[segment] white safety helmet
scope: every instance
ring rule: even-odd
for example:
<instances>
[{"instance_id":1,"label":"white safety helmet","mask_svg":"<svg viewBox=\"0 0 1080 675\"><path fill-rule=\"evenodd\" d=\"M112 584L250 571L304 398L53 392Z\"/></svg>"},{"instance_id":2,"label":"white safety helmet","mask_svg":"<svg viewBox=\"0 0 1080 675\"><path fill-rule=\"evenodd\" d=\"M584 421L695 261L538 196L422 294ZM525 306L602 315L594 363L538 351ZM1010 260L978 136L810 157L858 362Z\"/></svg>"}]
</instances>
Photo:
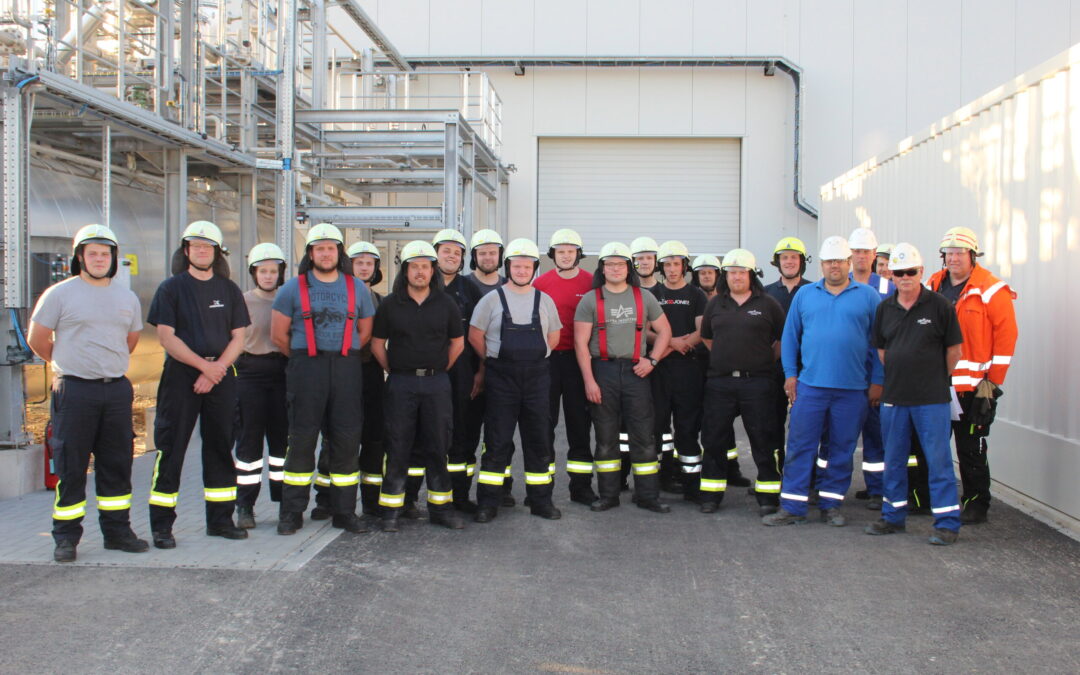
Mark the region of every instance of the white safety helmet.
<instances>
[{"instance_id":1,"label":"white safety helmet","mask_svg":"<svg viewBox=\"0 0 1080 675\"><path fill-rule=\"evenodd\" d=\"M437 258L434 248L430 243L420 240L414 240L405 245L401 251L400 257L402 266L413 260L417 260L426 259L434 262Z\"/></svg>"},{"instance_id":2,"label":"white safety helmet","mask_svg":"<svg viewBox=\"0 0 1080 675\"><path fill-rule=\"evenodd\" d=\"M497 267L501 267L503 263L503 259L504 243L501 237L496 231L489 229L481 229L474 233L470 242L470 269L474 270L478 269L476 250L478 247L489 244L494 244L499 246L499 257Z\"/></svg>"},{"instance_id":3,"label":"white safety helmet","mask_svg":"<svg viewBox=\"0 0 1080 675\"><path fill-rule=\"evenodd\" d=\"M823 241L819 252L819 261L836 260L846 260L850 258L852 254L847 240L840 236L830 236Z\"/></svg>"},{"instance_id":4,"label":"white safety helmet","mask_svg":"<svg viewBox=\"0 0 1080 675\"><path fill-rule=\"evenodd\" d=\"M306 246L310 246L315 243L321 241L332 241L344 246L344 238L340 230L334 225L327 223L320 223L311 227L308 231L306 238Z\"/></svg>"},{"instance_id":5,"label":"white safety helmet","mask_svg":"<svg viewBox=\"0 0 1080 675\"><path fill-rule=\"evenodd\" d=\"M602 247L600 251L599 258L600 262L609 257L617 257L622 258L628 261L632 261L632 254L630 248L620 242L609 242Z\"/></svg>"},{"instance_id":6,"label":"white safety helmet","mask_svg":"<svg viewBox=\"0 0 1080 675\"><path fill-rule=\"evenodd\" d=\"M875 251L878 247L878 242L874 233L870 228L864 227L857 227L851 234L848 240L848 245L850 249L857 250L870 250Z\"/></svg>"},{"instance_id":7,"label":"white safety helmet","mask_svg":"<svg viewBox=\"0 0 1080 675\"><path fill-rule=\"evenodd\" d=\"M510 270L510 262L512 258L526 258L533 261L533 276L539 269L539 251L537 245L532 241L526 238L518 238L510 242L506 248L504 263L504 273L506 278L516 285L524 286L528 284L519 284L511 277Z\"/></svg>"},{"instance_id":8,"label":"white safety helmet","mask_svg":"<svg viewBox=\"0 0 1080 675\"><path fill-rule=\"evenodd\" d=\"M689 264L690 257L688 249L682 242L674 240L668 240L659 246L657 254L658 262L662 263L675 258L682 258Z\"/></svg>"},{"instance_id":9,"label":"white safety helmet","mask_svg":"<svg viewBox=\"0 0 1080 675\"><path fill-rule=\"evenodd\" d=\"M631 243L630 248L631 254L634 256L645 253L650 253L657 254L660 248L655 240L646 236L636 237Z\"/></svg>"},{"instance_id":10,"label":"white safety helmet","mask_svg":"<svg viewBox=\"0 0 1080 675\"><path fill-rule=\"evenodd\" d=\"M283 252L276 244L267 242L257 244L249 251L248 258L248 271L257 286L256 267L259 263L271 261L278 263L278 277L276 285L280 287L284 282L285 266L285 257Z\"/></svg>"},{"instance_id":11,"label":"white safety helmet","mask_svg":"<svg viewBox=\"0 0 1080 675\"><path fill-rule=\"evenodd\" d=\"M958 226L949 229L945 234L938 249L943 253L945 248L964 248L973 252L977 257L983 255L979 248L977 235L974 231L966 227Z\"/></svg>"},{"instance_id":12,"label":"white safety helmet","mask_svg":"<svg viewBox=\"0 0 1080 675\"><path fill-rule=\"evenodd\" d=\"M452 243L460 246L463 252L469 248L463 234L454 229L448 228L439 231L433 238L431 244L437 249L440 244L447 243Z\"/></svg>"},{"instance_id":13,"label":"white safety helmet","mask_svg":"<svg viewBox=\"0 0 1080 675\"><path fill-rule=\"evenodd\" d=\"M733 249L723 256L723 260L720 269L724 270L735 267L744 268L752 272L757 272L756 259L752 252L741 248Z\"/></svg>"},{"instance_id":14,"label":"white safety helmet","mask_svg":"<svg viewBox=\"0 0 1080 675\"><path fill-rule=\"evenodd\" d=\"M704 254L696 257L693 261L691 266L692 270L696 271L702 268L710 267L719 270L721 266L721 262L716 256L709 254Z\"/></svg>"},{"instance_id":15,"label":"white safety helmet","mask_svg":"<svg viewBox=\"0 0 1080 675\"><path fill-rule=\"evenodd\" d=\"M892 251L895 245L891 243L882 243L877 246L876 252L876 257L885 257L886 259L890 258Z\"/></svg>"},{"instance_id":16,"label":"white safety helmet","mask_svg":"<svg viewBox=\"0 0 1080 675\"><path fill-rule=\"evenodd\" d=\"M913 245L905 242L897 244L892 250L890 255L888 268L892 271L923 267L923 260L921 255L917 248Z\"/></svg>"},{"instance_id":17,"label":"white safety helmet","mask_svg":"<svg viewBox=\"0 0 1080 675\"><path fill-rule=\"evenodd\" d=\"M108 245L113 248L112 262L106 277L111 278L115 276L118 266L118 239L111 229L104 225L98 224L90 224L79 229L73 238L72 253L72 258L69 268L72 276L78 276L81 271L81 263L78 258L83 246L92 243Z\"/></svg>"},{"instance_id":18,"label":"white safety helmet","mask_svg":"<svg viewBox=\"0 0 1080 675\"><path fill-rule=\"evenodd\" d=\"M362 254L369 254L373 256L378 260L381 259L381 255L377 247L372 243L365 241L358 241L349 246L347 250L347 254L350 259L358 256Z\"/></svg>"},{"instance_id":19,"label":"white safety helmet","mask_svg":"<svg viewBox=\"0 0 1080 675\"><path fill-rule=\"evenodd\" d=\"M221 231L213 222L202 220L191 222L186 228L182 235L182 241L187 242L194 240L204 240L214 245L227 254L228 250L224 245L223 236Z\"/></svg>"},{"instance_id":20,"label":"white safety helmet","mask_svg":"<svg viewBox=\"0 0 1080 675\"><path fill-rule=\"evenodd\" d=\"M568 228L563 228L554 232L551 237L547 254L549 258L554 259L554 247L561 245L568 245L577 247L578 251L578 262L584 257L583 244L582 238L575 230Z\"/></svg>"}]
</instances>

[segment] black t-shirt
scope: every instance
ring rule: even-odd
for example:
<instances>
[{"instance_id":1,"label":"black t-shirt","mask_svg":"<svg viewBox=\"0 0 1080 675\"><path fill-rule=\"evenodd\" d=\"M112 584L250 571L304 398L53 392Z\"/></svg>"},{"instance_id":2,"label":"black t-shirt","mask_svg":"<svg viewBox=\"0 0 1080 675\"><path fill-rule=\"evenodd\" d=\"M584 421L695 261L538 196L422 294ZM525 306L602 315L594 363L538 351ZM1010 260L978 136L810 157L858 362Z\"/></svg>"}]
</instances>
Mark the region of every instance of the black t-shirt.
<instances>
[{"instance_id":1,"label":"black t-shirt","mask_svg":"<svg viewBox=\"0 0 1080 675\"><path fill-rule=\"evenodd\" d=\"M701 289L688 284L677 290L668 289L663 283L659 283L648 289L657 299L670 325L673 337L681 337L692 333L697 330L696 318L702 316L707 300L705 294ZM666 358L682 359L689 357L678 352L672 352ZM694 357L694 351L689 355Z\"/></svg>"},{"instance_id":2,"label":"black t-shirt","mask_svg":"<svg viewBox=\"0 0 1080 675\"><path fill-rule=\"evenodd\" d=\"M405 291L388 295L380 304L374 318L373 337L387 340L388 361L391 370L435 369L444 371L448 365L449 339L463 337L464 333L460 312L453 298L441 291L432 291L422 304L417 304Z\"/></svg>"},{"instance_id":3,"label":"black t-shirt","mask_svg":"<svg viewBox=\"0 0 1080 675\"><path fill-rule=\"evenodd\" d=\"M769 284L764 287L766 293L778 302L786 315L789 310L793 298L796 292L801 288L812 283L804 278L801 278L793 291L789 291L781 279Z\"/></svg>"},{"instance_id":4,"label":"black t-shirt","mask_svg":"<svg viewBox=\"0 0 1080 675\"><path fill-rule=\"evenodd\" d=\"M205 357L219 357L231 341L231 330L247 327L251 323L245 301L239 287L229 279L216 275L205 281L196 279L186 270L161 282L154 296L148 313L147 322L152 325L162 325L174 328L176 335L197 355Z\"/></svg>"},{"instance_id":5,"label":"black t-shirt","mask_svg":"<svg viewBox=\"0 0 1080 675\"><path fill-rule=\"evenodd\" d=\"M713 340L708 371L709 377L722 376L737 370L771 376L774 370L775 356L773 344L781 338L785 320L784 311L776 300L758 290L741 306L728 295L718 295L709 300L703 315L701 333L703 338Z\"/></svg>"},{"instance_id":6,"label":"black t-shirt","mask_svg":"<svg viewBox=\"0 0 1080 675\"><path fill-rule=\"evenodd\" d=\"M458 274L450 284L445 287L445 291L456 303L462 318L463 330L467 331L475 307L484 294L476 283L470 283L466 277Z\"/></svg>"},{"instance_id":7,"label":"black t-shirt","mask_svg":"<svg viewBox=\"0 0 1080 675\"><path fill-rule=\"evenodd\" d=\"M954 305L957 303L967 284L967 280L960 284L954 285L951 281L950 274L944 274L937 293L942 295Z\"/></svg>"},{"instance_id":8,"label":"black t-shirt","mask_svg":"<svg viewBox=\"0 0 1080 675\"><path fill-rule=\"evenodd\" d=\"M898 294L891 295L878 305L873 331L875 346L886 351L883 403L908 406L946 403L950 401L950 374L947 368L946 351L948 347L962 343L963 339L956 313L950 302L940 294L922 288L919 297L909 311L898 302Z\"/></svg>"}]
</instances>

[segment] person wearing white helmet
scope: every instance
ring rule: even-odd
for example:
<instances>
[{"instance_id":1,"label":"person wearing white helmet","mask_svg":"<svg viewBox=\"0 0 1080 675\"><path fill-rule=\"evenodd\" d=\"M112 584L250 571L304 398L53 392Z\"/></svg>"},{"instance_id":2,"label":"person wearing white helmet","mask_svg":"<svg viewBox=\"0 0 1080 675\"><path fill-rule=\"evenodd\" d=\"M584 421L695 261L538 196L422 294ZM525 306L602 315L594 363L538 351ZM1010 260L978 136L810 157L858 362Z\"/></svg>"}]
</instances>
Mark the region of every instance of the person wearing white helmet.
<instances>
[{"instance_id":1,"label":"person wearing white helmet","mask_svg":"<svg viewBox=\"0 0 1080 675\"><path fill-rule=\"evenodd\" d=\"M362 515L379 517L378 499L382 478L383 454L383 419L382 392L384 381L383 371L371 354L370 341L360 349L362 377L362 400L363 414L359 458L360 480L359 491ZM345 251L351 262L352 274L368 286L373 306L377 310L383 296L371 289L382 280L381 255L376 245L366 241L357 241L348 247ZM322 433L322 445L320 449L314 486L316 506L311 510L311 520L325 520L331 518L333 514L330 489L333 483L329 462L332 452L329 441L330 433L325 427Z\"/></svg>"},{"instance_id":2,"label":"person wearing white helmet","mask_svg":"<svg viewBox=\"0 0 1080 675\"><path fill-rule=\"evenodd\" d=\"M686 276L690 269L689 251L682 242L671 240L660 245L657 253L663 279L650 290L658 301L665 315L672 335L667 350L651 377L656 444L661 456L661 490L681 492L687 501L697 502L702 456L698 439L701 429L701 420L705 362L699 359L697 349L701 344L700 332L702 316L707 300L704 292L686 282ZM673 442L674 451L665 451L665 444ZM656 336L650 333L654 342Z\"/></svg>"},{"instance_id":3,"label":"person wearing white helmet","mask_svg":"<svg viewBox=\"0 0 1080 675\"><path fill-rule=\"evenodd\" d=\"M884 448L881 432L880 411L878 406L870 406L862 432L863 446L862 468L866 490L856 492L856 499L868 499L867 508L876 511L881 509L883 488L882 479L884 468ZM872 230L865 227L858 227L852 233L848 241L852 252L852 259L850 277L853 281L867 285L877 291L883 301L897 290L891 281L878 275L875 271L878 242Z\"/></svg>"},{"instance_id":4,"label":"person wearing white helmet","mask_svg":"<svg viewBox=\"0 0 1080 675\"><path fill-rule=\"evenodd\" d=\"M777 511L780 488L780 457L772 446L774 421L773 384L775 362L784 323L784 313L779 303L765 292L760 280L755 258L748 250L737 248L727 253L723 259L717 295L708 303L701 321L701 337L709 349L708 378L704 388L704 419L702 433L705 457L700 479L700 508L703 513L715 513L722 501L730 480L728 454L735 417L741 416L757 469L755 492L761 516Z\"/></svg>"},{"instance_id":5,"label":"person wearing white helmet","mask_svg":"<svg viewBox=\"0 0 1080 675\"><path fill-rule=\"evenodd\" d=\"M654 295L641 292L629 247L619 242L611 242L602 247L593 281L594 292L585 295L575 311L575 348L591 410L596 440L595 462L599 497L590 507L593 511L605 511L619 505L621 463L618 446L620 425L625 424L628 433L637 507L666 514L671 509L659 499L659 468L654 437L654 415L649 376L666 353L671 335L670 325ZM657 334L651 353L646 353L645 332L650 328Z\"/></svg>"},{"instance_id":6,"label":"person wearing white helmet","mask_svg":"<svg viewBox=\"0 0 1080 675\"><path fill-rule=\"evenodd\" d=\"M871 342L874 315L881 298L876 291L849 278L851 250L844 237L832 236L823 241L819 255L823 278L796 293L787 316L781 342L786 394L792 405L780 497L780 510L763 518L763 524L770 526L804 523L809 502L811 473L827 423L829 436L825 457L828 463L818 475L817 486L821 520L837 527L845 525L846 521L839 508L850 485L854 450L870 404L876 405L881 395L883 376L882 367Z\"/></svg>"},{"instance_id":7,"label":"person wearing white helmet","mask_svg":"<svg viewBox=\"0 0 1080 675\"><path fill-rule=\"evenodd\" d=\"M321 431L328 436L329 495L333 526L355 534L368 531L356 511L359 477L359 447L363 421L363 377L360 350L370 339L374 306L367 286L352 275L353 265L345 251L343 234L336 226L322 222L308 229L304 254L299 263L297 276L287 281L278 292L272 307L271 332L274 343L288 357L287 388L289 399L289 439L283 472L283 487L277 529L279 535L292 535L303 526L303 515L309 505L311 486L316 477L316 444Z\"/></svg>"},{"instance_id":8,"label":"person wearing white helmet","mask_svg":"<svg viewBox=\"0 0 1080 675\"><path fill-rule=\"evenodd\" d=\"M934 518L934 531L929 540L932 545L949 545L956 541L961 524L959 500L950 444L950 420L951 416L950 373L960 359L964 340L956 313L946 298L922 286L923 262L919 252L912 244L900 243L892 251L890 265L898 291L878 305L874 326L874 340L885 374L881 418L885 441L884 500L880 520L865 527L866 534L883 535L904 531L908 508L908 458L913 435L918 435L927 463L930 488L930 502Z\"/></svg>"},{"instance_id":9,"label":"person wearing white helmet","mask_svg":"<svg viewBox=\"0 0 1080 675\"><path fill-rule=\"evenodd\" d=\"M504 243L501 237L496 231L489 229L481 229L474 233L471 238L469 248L470 252L470 269L474 271L468 278L485 294L506 283L506 279L499 273L503 266Z\"/></svg>"},{"instance_id":10,"label":"person wearing white helmet","mask_svg":"<svg viewBox=\"0 0 1080 675\"><path fill-rule=\"evenodd\" d=\"M892 280L893 276L891 271L888 267L890 257L894 245L890 243L879 243L876 252L875 272L884 279Z\"/></svg>"},{"instance_id":11,"label":"person wearing white helmet","mask_svg":"<svg viewBox=\"0 0 1080 675\"><path fill-rule=\"evenodd\" d=\"M147 542L137 537L130 526L132 447L132 385L125 375L142 327L139 299L132 291L112 282L118 266L118 238L107 226L94 224L81 228L74 236L70 278L48 288L38 300L31 317L28 345L39 357L50 364L54 375L50 406L51 446L57 482L52 518L55 562L75 562L85 514L87 472L90 456L94 456L97 510L105 548L135 553L149 550Z\"/></svg>"},{"instance_id":12,"label":"person wearing white helmet","mask_svg":"<svg viewBox=\"0 0 1080 675\"><path fill-rule=\"evenodd\" d=\"M471 485L476 466L476 453L483 416L484 401L480 360L466 340L463 354L455 362L449 373L452 391L453 431L447 454L453 494L453 505L457 510L468 513L476 513L476 503L470 499ZM463 334L467 334L469 322L476 306L488 289L486 285L477 283L475 277L461 275L469 248L463 235L455 229L443 229L432 238L445 292L457 303L462 319ZM403 514L409 518L419 517L419 511L415 505L425 470L418 453L410 469ZM493 249L497 255L502 246L495 247L480 243L490 239L490 234L498 235L489 230L481 230L473 238L483 259L484 269L488 268L488 257ZM476 265L478 251L474 249L471 254L470 265Z\"/></svg>"},{"instance_id":13,"label":"person wearing white helmet","mask_svg":"<svg viewBox=\"0 0 1080 675\"><path fill-rule=\"evenodd\" d=\"M691 285L701 289L705 293L707 300L717 295L717 285L721 264L720 259L710 254L696 256L691 265Z\"/></svg>"},{"instance_id":14,"label":"person wearing white helmet","mask_svg":"<svg viewBox=\"0 0 1080 675\"><path fill-rule=\"evenodd\" d=\"M559 408L561 400L565 432L568 446L566 465L571 500L589 506L598 499L592 487L593 461L590 433L590 413L583 380L574 349L574 313L582 298L592 290L593 275L579 266L584 254L580 234L571 229L564 228L553 232L547 254L556 267L540 276L533 283L534 287L550 296L555 303L562 327L559 341L549 356L550 387L549 392L550 423L552 440L559 418Z\"/></svg>"},{"instance_id":15,"label":"person wearing white helmet","mask_svg":"<svg viewBox=\"0 0 1080 675\"><path fill-rule=\"evenodd\" d=\"M207 535L235 539L247 539L247 531L235 526L233 516L237 492L237 474L232 453L237 392L235 362L242 352L246 327L251 323L241 290L229 278L221 229L209 221L195 221L185 228L180 247L174 257L173 276L163 281L156 291L146 321L156 327L157 337L167 354L158 386L154 438L158 456L149 498L150 521L154 546L163 549L176 548L173 532L183 461L196 421L200 428Z\"/></svg>"},{"instance_id":16,"label":"person wearing white helmet","mask_svg":"<svg viewBox=\"0 0 1080 675\"><path fill-rule=\"evenodd\" d=\"M451 444L453 422L451 381L448 374L464 350L464 334L459 306L444 290L435 248L425 241L411 241L400 252L401 267L394 281L393 292L379 305L373 330L372 353L383 369L389 373L384 392L385 426L385 467L379 502L381 508L383 532L398 532L398 521L406 499L406 484L411 458L418 454L425 468L429 521L454 530L464 528L464 523L454 508L451 479L447 464L447 451Z\"/></svg>"},{"instance_id":17,"label":"person wearing white helmet","mask_svg":"<svg viewBox=\"0 0 1080 675\"><path fill-rule=\"evenodd\" d=\"M529 239L515 239L506 247L505 270L508 283L483 298L472 314L469 340L475 352L484 357L484 388L487 393L484 421L484 447L478 478L476 522L485 523L495 518L504 495L505 473L512 455L515 426L519 430L522 441L527 500L532 514L549 519L559 519L562 513L552 504L554 448L550 428L548 397L550 373L546 359L552 347L558 344L561 326L557 309L551 297L531 286L539 266L539 250Z\"/></svg>"},{"instance_id":18,"label":"person wearing white helmet","mask_svg":"<svg viewBox=\"0 0 1080 675\"><path fill-rule=\"evenodd\" d=\"M954 304L965 340L962 349L963 353L952 372L952 381L962 412L952 424L963 492L961 520L967 525L986 522L991 499L991 481L988 462L987 438L1016 345L1018 333L1014 303L1017 296L1008 284L976 262L982 254L976 233L969 228L958 226L947 230L939 246L943 268L932 275L928 283L930 288L942 294Z\"/></svg>"},{"instance_id":19,"label":"person wearing white helmet","mask_svg":"<svg viewBox=\"0 0 1080 675\"><path fill-rule=\"evenodd\" d=\"M639 276L641 288L650 289L659 284L656 276L658 269L658 256L659 246L655 240L646 236L640 236L631 242L630 248L635 270Z\"/></svg>"},{"instance_id":20,"label":"person wearing white helmet","mask_svg":"<svg viewBox=\"0 0 1080 675\"><path fill-rule=\"evenodd\" d=\"M255 527L254 507L261 490L264 461L264 444L268 451L270 501L280 503L288 431L285 374L287 359L272 341L270 330L272 305L278 289L284 282L285 265L283 251L274 243L259 243L248 253L247 268L256 287L243 294L251 322L245 330L244 349L236 364L238 389L238 423L235 459L237 474L236 522L238 527L249 530Z\"/></svg>"}]
</instances>

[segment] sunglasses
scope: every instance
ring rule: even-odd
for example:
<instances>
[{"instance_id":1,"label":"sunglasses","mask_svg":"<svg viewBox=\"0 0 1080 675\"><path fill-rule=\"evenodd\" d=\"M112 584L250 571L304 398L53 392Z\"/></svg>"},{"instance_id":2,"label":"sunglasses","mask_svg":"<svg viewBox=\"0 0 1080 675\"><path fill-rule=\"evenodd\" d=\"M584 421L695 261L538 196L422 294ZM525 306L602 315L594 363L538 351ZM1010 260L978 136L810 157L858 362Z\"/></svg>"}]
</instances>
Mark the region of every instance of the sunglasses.
<instances>
[{"instance_id":1,"label":"sunglasses","mask_svg":"<svg viewBox=\"0 0 1080 675\"><path fill-rule=\"evenodd\" d=\"M921 271L917 268L908 268L910 269L898 270L893 270L893 276L895 277L916 276Z\"/></svg>"}]
</instances>

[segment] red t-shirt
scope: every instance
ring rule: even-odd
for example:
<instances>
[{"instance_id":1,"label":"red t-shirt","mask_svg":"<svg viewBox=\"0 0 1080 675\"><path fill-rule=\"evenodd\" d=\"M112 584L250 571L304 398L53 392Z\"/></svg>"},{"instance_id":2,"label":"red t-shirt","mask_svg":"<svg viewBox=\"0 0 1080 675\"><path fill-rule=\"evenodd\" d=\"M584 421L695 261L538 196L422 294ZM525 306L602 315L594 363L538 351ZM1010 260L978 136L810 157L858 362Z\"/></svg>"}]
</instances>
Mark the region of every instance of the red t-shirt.
<instances>
[{"instance_id":1,"label":"red t-shirt","mask_svg":"<svg viewBox=\"0 0 1080 675\"><path fill-rule=\"evenodd\" d=\"M592 289L593 275L585 270L579 268L578 275L571 279L565 279L559 276L557 270L551 270L538 277L533 283L534 287L551 296L556 306L562 325L559 342L555 350L574 350L574 317L575 311L582 297Z\"/></svg>"}]
</instances>

